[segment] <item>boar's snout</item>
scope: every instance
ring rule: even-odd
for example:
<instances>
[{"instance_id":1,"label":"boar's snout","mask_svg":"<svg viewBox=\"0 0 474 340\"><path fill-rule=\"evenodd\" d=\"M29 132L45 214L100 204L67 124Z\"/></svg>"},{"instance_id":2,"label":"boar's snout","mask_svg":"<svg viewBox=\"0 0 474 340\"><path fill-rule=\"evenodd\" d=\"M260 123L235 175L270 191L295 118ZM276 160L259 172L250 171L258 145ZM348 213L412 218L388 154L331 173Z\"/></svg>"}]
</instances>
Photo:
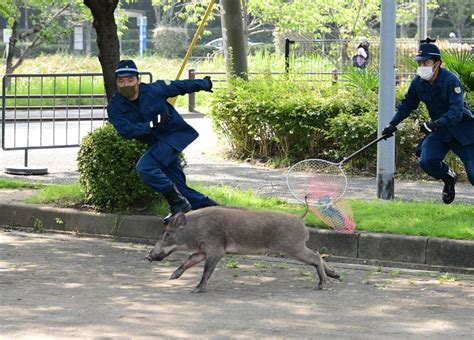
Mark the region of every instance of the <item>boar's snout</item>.
<instances>
[{"instance_id":1,"label":"boar's snout","mask_svg":"<svg viewBox=\"0 0 474 340\"><path fill-rule=\"evenodd\" d=\"M155 251L155 248L153 248L148 254L145 258L150 262L157 261L161 261L169 255L175 250L173 249L167 251L167 249L164 249L160 251Z\"/></svg>"}]
</instances>

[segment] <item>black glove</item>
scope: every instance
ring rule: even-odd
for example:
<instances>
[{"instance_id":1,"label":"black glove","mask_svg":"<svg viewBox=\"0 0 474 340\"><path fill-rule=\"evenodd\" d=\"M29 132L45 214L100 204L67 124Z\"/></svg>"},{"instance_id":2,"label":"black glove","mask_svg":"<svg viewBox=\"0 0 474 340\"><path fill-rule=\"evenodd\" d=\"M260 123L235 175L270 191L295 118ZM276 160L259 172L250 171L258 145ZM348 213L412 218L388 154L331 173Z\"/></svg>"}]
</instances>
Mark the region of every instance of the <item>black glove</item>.
<instances>
[{"instance_id":1,"label":"black glove","mask_svg":"<svg viewBox=\"0 0 474 340\"><path fill-rule=\"evenodd\" d=\"M211 92L213 92L212 88L213 86L213 84L210 76L206 76L202 79L207 80L208 80L210 84L209 89L206 89L206 91Z\"/></svg>"},{"instance_id":2,"label":"black glove","mask_svg":"<svg viewBox=\"0 0 474 340\"><path fill-rule=\"evenodd\" d=\"M161 119L161 120L160 124L164 124L164 125L168 124L171 120L172 119L171 114L169 111L167 111L165 112L161 114L160 113Z\"/></svg>"},{"instance_id":3,"label":"black glove","mask_svg":"<svg viewBox=\"0 0 474 340\"><path fill-rule=\"evenodd\" d=\"M439 126L436 122L430 121L422 123L419 126L421 132L425 133L427 135L435 131L439 128Z\"/></svg>"},{"instance_id":4,"label":"black glove","mask_svg":"<svg viewBox=\"0 0 474 340\"><path fill-rule=\"evenodd\" d=\"M168 111L157 115L153 121L152 122L152 128L157 128L155 127L162 126L168 124L171 120L171 113L169 113Z\"/></svg>"},{"instance_id":5,"label":"black glove","mask_svg":"<svg viewBox=\"0 0 474 340\"><path fill-rule=\"evenodd\" d=\"M392 137L393 135L397 130L397 129L394 125L390 124L388 124L382 131L382 135L386 137L383 139L386 139Z\"/></svg>"}]
</instances>

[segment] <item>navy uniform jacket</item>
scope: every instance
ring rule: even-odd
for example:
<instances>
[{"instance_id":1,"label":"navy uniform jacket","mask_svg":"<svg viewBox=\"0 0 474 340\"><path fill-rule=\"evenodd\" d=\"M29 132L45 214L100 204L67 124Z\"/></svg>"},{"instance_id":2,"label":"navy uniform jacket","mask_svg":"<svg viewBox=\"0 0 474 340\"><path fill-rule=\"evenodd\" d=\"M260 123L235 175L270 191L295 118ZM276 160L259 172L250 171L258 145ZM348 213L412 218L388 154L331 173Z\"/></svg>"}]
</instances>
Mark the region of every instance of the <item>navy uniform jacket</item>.
<instances>
[{"instance_id":1,"label":"navy uniform jacket","mask_svg":"<svg viewBox=\"0 0 474 340\"><path fill-rule=\"evenodd\" d=\"M108 116L109 120L121 136L127 139L136 139L149 145L150 149L154 156L165 164L171 163L173 152L169 151L173 149L181 152L198 137L197 131L185 122L181 116L172 105L167 102L168 98L195 92L202 90L208 90L212 87L209 79L203 79L201 80L159 81L148 84L141 83L139 86L139 100L138 105L127 99L119 92L114 95L110 101L107 108ZM156 120L157 115L166 112L171 112L171 121L165 125L160 124L152 130L150 126L150 122Z\"/></svg>"},{"instance_id":2,"label":"navy uniform jacket","mask_svg":"<svg viewBox=\"0 0 474 340\"><path fill-rule=\"evenodd\" d=\"M464 100L464 95L461 83L457 76L453 73L445 69L441 68L433 85L417 76L413 79L405 96L401 102L395 115L390 123L395 126L410 115L411 112L416 109L421 101L426 104L431 120L437 122L440 128L433 133L445 134L450 134L456 138L462 145L474 144L474 116L468 107Z\"/></svg>"}]
</instances>

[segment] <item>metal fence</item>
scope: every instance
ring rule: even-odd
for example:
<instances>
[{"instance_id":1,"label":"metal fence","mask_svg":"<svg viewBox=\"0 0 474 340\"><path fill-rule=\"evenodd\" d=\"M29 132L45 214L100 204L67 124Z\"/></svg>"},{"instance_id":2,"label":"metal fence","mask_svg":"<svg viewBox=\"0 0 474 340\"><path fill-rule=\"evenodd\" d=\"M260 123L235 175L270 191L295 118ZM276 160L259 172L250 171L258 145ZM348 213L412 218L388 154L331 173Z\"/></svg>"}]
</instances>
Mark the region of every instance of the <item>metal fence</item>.
<instances>
[{"instance_id":1,"label":"metal fence","mask_svg":"<svg viewBox=\"0 0 474 340\"><path fill-rule=\"evenodd\" d=\"M104 89L102 73L73 73L69 74L9 74L4 76L2 80L2 114L1 141L3 150L25 150L24 166L28 167L28 151L36 149L47 149L73 147L78 147L83 137L106 122L108 117L106 112L107 100ZM142 73L141 76L149 77L149 82L153 81L151 73Z\"/></svg>"},{"instance_id":2,"label":"metal fence","mask_svg":"<svg viewBox=\"0 0 474 340\"><path fill-rule=\"evenodd\" d=\"M285 39L285 72L295 75L298 79L302 79L318 81L334 81L334 75L343 75L348 67L352 67L351 59L355 52L359 41L352 40L330 39L300 40ZM397 39L396 44L396 60L397 78L399 82L406 82L412 79L414 72L413 58L417 51L419 43L416 39ZM474 43L474 39L452 39L448 40L441 40L436 43L442 50L459 49L472 50ZM369 40L370 45L369 50L369 65L377 69L379 66L379 50L380 40Z\"/></svg>"}]
</instances>

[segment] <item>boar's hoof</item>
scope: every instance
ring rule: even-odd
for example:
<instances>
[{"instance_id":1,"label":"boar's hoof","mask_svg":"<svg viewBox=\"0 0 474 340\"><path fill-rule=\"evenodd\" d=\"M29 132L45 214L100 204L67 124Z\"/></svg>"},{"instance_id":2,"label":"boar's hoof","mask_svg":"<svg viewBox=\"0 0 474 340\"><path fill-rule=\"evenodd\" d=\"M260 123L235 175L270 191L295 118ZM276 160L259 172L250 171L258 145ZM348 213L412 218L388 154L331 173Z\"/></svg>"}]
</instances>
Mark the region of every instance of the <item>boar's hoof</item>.
<instances>
[{"instance_id":1,"label":"boar's hoof","mask_svg":"<svg viewBox=\"0 0 474 340\"><path fill-rule=\"evenodd\" d=\"M197 288L193 289L191 293L201 293L205 292L206 289L205 288L195 287Z\"/></svg>"},{"instance_id":2,"label":"boar's hoof","mask_svg":"<svg viewBox=\"0 0 474 340\"><path fill-rule=\"evenodd\" d=\"M177 269L170 277L169 279L171 280L178 279L183 274L184 270Z\"/></svg>"}]
</instances>

